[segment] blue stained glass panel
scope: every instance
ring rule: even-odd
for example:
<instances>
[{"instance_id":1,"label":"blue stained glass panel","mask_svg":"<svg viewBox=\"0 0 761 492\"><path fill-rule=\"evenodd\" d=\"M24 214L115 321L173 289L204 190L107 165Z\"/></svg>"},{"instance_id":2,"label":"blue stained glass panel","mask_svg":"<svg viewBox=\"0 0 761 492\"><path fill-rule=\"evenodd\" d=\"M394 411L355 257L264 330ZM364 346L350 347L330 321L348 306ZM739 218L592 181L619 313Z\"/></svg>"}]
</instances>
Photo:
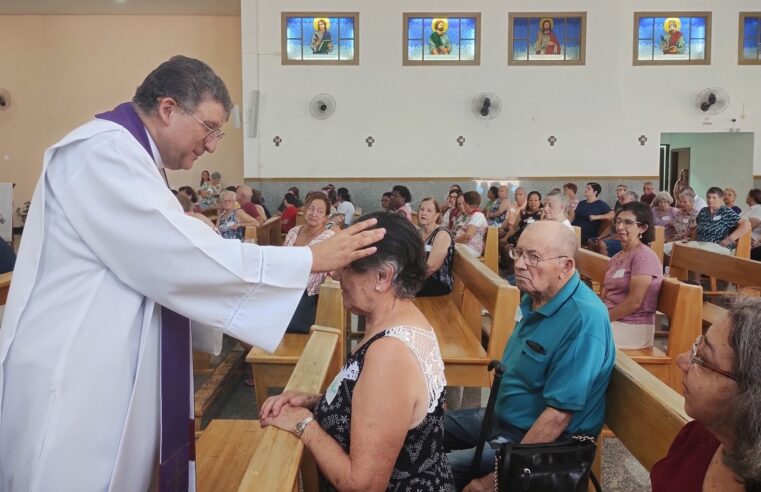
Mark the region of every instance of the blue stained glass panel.
<instances>
[{"instance_id":1,"label":"blue stained glass panel","mask_svg":"<svg viewBox=\"0 0 761 492\"><path fill-rule=\"evenodd\" d=\"M643 17L639 19L638 34L638 39L654 39L654 19L651 17Z\"/></svg>"},{"instance_id":2,"label":"blue stained glass panel","mask_svg":"<svg viewBox=\"0 0 761 492\"><path fill-rule=\"evenodd\" d=\"M460 45L460 60L475 60L475 40L463 40Z\"/></svg>"},{"instance_id":3,"label":"blue stained glass panel","mask_svg":"<svg viewBox=\"0 0 761 492\"><path fill-rule=\"evenodd\" d=\"M331 33L333 40L337 41L339 36L339 19L337 18L329 18L330 25L329 32ZM342 38L346 37L343 33L342 31L341 34L340 34Z\"/></svg>"},{"instance_id":4,"label":"blue stained glass panel","mask_svg":"<svg viewBox=\"0 0 761 492\"><path fill-rule=\"evenodd\" d=\"M513 19L513 39L528 39L528 18L520 17Z\"/></svg>"},{"instance_id":5,"label":"blue stained glass panel","mask_svg":"<svg viewBox=\"0 0 761 492\"><path fill-rule=\"evenodd\" d=\"M410 18L408 21L408 37L410 41L414 39L419 40L423 38L423 19L419 18Z\"/></svg>"},{"instance_id":6,"label":"blue stained glass panel","mask_svg":"<svg viewBox=\"0 0 761 492\"><path fill-rule=\"evenodd\" d=\"M314 32L313 22L313 18L302 18L302 30L303 28L302 40L307 46L311 44L311 39Z\"/></svg>"},{"instance_id":7,"label":"blue stained glass panel","mask_svg":"<svg viewBox=\"0 0 761 492\"><path fill-rule=\"evenodd\" d=\"M513 58L516 60L528 60L528 56L527 41L515 41L513 48Z\"/></svg>"},{"instance_id":8,"label":"blue stained glass panel","mask_svg":"<svg viewBox=\"0 0 761 492\"><path fill-rule=\"evenodd\" d=\"M689 49L690 59L695 60L700 60L705 59L705 41L701 39L692 39L689 45Z\"/></svg>"},{"instance_id":9,"label":"blue stained glass panel","mask_svg":"<svg viewBox=\"0 0 761 492\"><path fill-rule=\"evenodd\" d=\"M581 19L577 17L574 18L568 18L566 25L566 35L567 39L581 40Z\"/></svg>"},{"instance_id":10,"label":"blue stained glass panel","mask_svg":"<svg viewBox=\"0 0 761 492\"><path fill-rule=\"evenodd\" d=\"M539 28L539 19L537 18L530 18L529 21L528 32L529 30L528 35L529 39L535 38L537 32Z\"/></svg>"},{"instance_id":11,"label":"blue stained glass panel","mask_svg":"<svg viewBox=\"0 0 761 492\"><path fill-rule=\"evenodd\" d=\"M653 60L653 55L654 43L652 39L642 39L638 41L638 60Z\"/></svg>"},{"instance_id":12,"label":"blue stained glass panel","mask_svg":"<svg viewBox=\"0 0 761 492\"><path fill-rule=\"evenodd\" d=\"M339 60L350 60L354 59L354 39L341 39L339 42Z\"/></svg>"},{"instance_id":13,"label":"blue stained glass panel","mask_svg":"<svg viewBox=\"0 0 761 492\"><path fill-rule=\"evenodd\" d=\"M453 50L455 45L459 44L460 40L460 18L448 18L449 24L447 34L452 45L453 45Z\"/></svg>"},{"instance_id":14,"label":"blue stained glass panel","mask_svg":"<svg viewBox=\"0 0 761 492\"><path fill-rule=\"evenodd\" d=\"M690 29L689 38L696 38L705 39L706 35L706 17L696 17L691 19L690 24Z\"/></svg>"},{"instance_id":15,"label":"blue stained glass panel","mask_svg":"<svg viewBox=\"0 0 761 492\"><path fill-rule=\"evenodd\" d=\"M746 17L744 20L744 37L746 40L749 39L755 40L758 36L760 18L756 17Z\"/></svg>"},{"instance_id":16,"label":"blue stained glass panel","mask_svg":"<svg viewBox=\"0 0 761 492\"><path fill-rule=\"evenodd\" d=\"M423 43L421 39L410 39L408 43L408 59L422 61L423 57ZM427 46L427 43L424 45Z\"/></svg>"},{"instance_id":17,"label":"blue stained glass panel","mask_svg":"<svg viewBox=\"0 0 761 492\"><path fill-rule=\"evenodd\" d=\"M558 39L561 44L562 44L565 37L566 29L566 23L565 19L561 18L554 18L553 31L555 35Z\"/></svg>"},{"instance_id":18,"label":"blue stained glass panel","mask_svg":"<svg viewBox=\"0 0 761 492\"><path fill-rule=\"evenodd\" d=\"M564 48L566 60L576 60L580 59L580 48L578 40L567 40Z\"/></svg>"},{"instance_id":19,"label":"blue stained glass panel","mask_svg":"<svg viewBox=\"0 0 761 492\"><path fill-rule=\"evenodd\" d=\"M302 51L301 49L302 45L299 39L294 40L287 40L287 58L291 60L302 60Z\"/></svg>"},{"instance_id":20,"label":"blue stained glass panel","mask_svg":"<svg viewBox=\"0 0 761 492\"><path fill-rule=\"evenodd\" d=\"M354 18L340 18L339 21L340 30L340 34L341 38L354 38Z\"/></svg>"},{"instance_id":21,"label":"blue stained glass panel","mask_svg":"<svg viewBox=\"0 0 761 492\"><path fill-rule=\"evenodd\" d=\"M461 18L461 37L464 39L475 39L475 35L476 19L468 17L470 18Z\"/></svg>"},{"instance_id":22,"label":"blue stained glass panel","mask_svg":"<svg viewBox=\"0 0 761 492\"><path fill-rule=\"evenodd\" d=\"M297 39L301 37L301 18L295 17L288 17L286 23L286 37L290 39L295 38Z\"/></svg>"},{"instance_id":23,"label":"blue stained glass panel","mask_svg":"<svg viewBox=\"0 0 761 492\"><path fill-rule=\"evenodd\" d=\"M666 32L664 28L664 23L666 19L665 17L657 17L653 19L654 23L654 33L653 40L660 40L661 38Z\"/></svg>"}]
</instances>

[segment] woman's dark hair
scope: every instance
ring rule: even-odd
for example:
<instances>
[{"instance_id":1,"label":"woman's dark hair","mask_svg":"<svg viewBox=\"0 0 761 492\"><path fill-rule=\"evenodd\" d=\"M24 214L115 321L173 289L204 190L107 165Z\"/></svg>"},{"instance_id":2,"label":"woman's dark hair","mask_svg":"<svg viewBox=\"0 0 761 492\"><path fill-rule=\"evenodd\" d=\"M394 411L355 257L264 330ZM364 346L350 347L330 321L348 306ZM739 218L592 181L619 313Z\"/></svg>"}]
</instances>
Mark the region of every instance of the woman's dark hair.
<instances>
[{"instance_id":1,"label":"woman's dark hair","mask_svg":"<svg viewBox=\"0 0 761 492\"><path fill-rule=\"evenodd\" d=\"M330 215L331 205L326 195L319 191L315 191L307 194L304 206L305 211L313 201L320 201L325 204L326 210L326 217Z\"/></svg>"},{"instance_id":2,"label":"woman's dark hair","mask_svg":"<svg viewBox=\"0 0 761 492\"><path fill-rule=\"evenodd\" d=\"M400 195L405 201L405 203L408 203L412 201L411 193L407 187L402 185L397 185L393 186L392 191L397 191Z\"/></svg>"},{"instance_id":3,"label":"woman's dark hair","mask_svg":"<svg viewBox=\"0 0 761 492\"><path fill-rule=\"evenodd\" d=\"M466 204L472 206L479 206L481 203L481 196L478 192L474 191L468 191L463 194L463 197Z\"/></svg>"},{"instance_id":4,"label":"woman's dark hair","mask_svg":"<svg viewBox=\"0 0 761 492\"><path fill-rule=\"evenodd\" d=\"M377 249L376 253L355 261L351 263L350 267L357 272L362 273L390 264L394 269L394 277L392 281L396 296L403 299L413 299L422 286L425 280L426 265L423 242L418 232L410 221L398 214L387 212L375 212L363 216L356 221L360 222L369 219L376 218L377 224L370 229L383 228L387 231L383 239L373 244Z\"/></svg>"},{"instance_id":5,"label":"woman's dark hair","mask_svg":"<svg viewBox=\"0 0 761 492\"><path fill-rule=\"evenodd\" d=\"M211 176L209 171L207 170L203 170L201 174L201 178L200 181L199 186L201 186L206 182L203 177L205 173L208 177L208 181L212 180L211 179Z\"/></svg>"},{"instance_id":6,"label":"woman's dark hair","mask_svg":"<svg viewBox=\"0 0 761 492\"><path fill-rule=\"evenodd\" d=\"M335 190L333 189L328 189L327 192L327 196L331 204L332 205L336 203L337 198L337 194Z\"/></svg>"},{"instance_id":7,"label":"woman's dark hair","mask_svg":"<svg viewBox=\"0 0 761 492\"><path fill-rule=\"evenodd\" d=\"M460 185L458 184L453 184L450 186L450 190L451 192L453 187L454 188L460 193L462 193L462 189Z\"/></svg>"},{"instance_id":8,"label":"woman's dark hair","mask_svg":"<svg viewBox=\"0 0 761 492\"><path fill-rule=\"evenodd\" d=\"M578 188L576 184L570 182L563 185L563 188L566 188L572 190L574 194L576 194L578 190Z\"/></svg>"},{"instance_id":9,"label":"woman's dark hair","mask_svg":"<svg viewBox=\"0 0 761 492\"><path fill-rule=\"evenodd\" d=\"M263 203L263 199L260 191L255 189L251 189L252 193L251 202L257 205L262 205Z\"/></svg>"},{"instance_id":10,"label":"woman's dark hair","mask_svg":"<svg viewBox=\"0 0 761 492\"><path fill-rule=\"evenodd\" d=\"M185 193L190 199L192 203L196 203L198 202L198 198L197 194L193 188L189 186L184 186L179 188L179 191Z\"/></svg>"},{"instance_id":11,"label":"woman's dark hair","mask_svg":"<svg viewBox=\"0 0 761 492\"><path fill-rule=\"evenodd\" d=\"M615 218L617 218L621 213L626 211L630 212L634 215L636 220L639 225L647 226L647 228L641 235L641 242L648 245L655 239L655 233L653 223L653 217L651 208L647 204L637 201L627 203L621 206L620 210L616 213Z\"/></svg>"},{"instance_id":12,"label":"woman's dark hair","mask_svg":"<svg viewBox=\"0 0 761 492\"><path fill-rule=\"evenodd\" d=\"M298 202L296 196L291 193L287 193L284 195L284 199L287 203L295 206Z\"/></svg>"},{"instance_id":13,"label":"woman's dark hair","mask_svg":"<svg viewBox=\"0 0 761 492\"><path fill-rule=\"evenodd\" d=\"M758 362L761 355L761 338L759 331L761 327L761 298L739 296L730 306L729 311L730 325L729 344L734 354L732 369L737 378L737 390L729 406L735 441L730 451L726 452L723 457L724 463L740 478L745 482L746 490L758 490L761 480L761 366Z\"/></svg>"},{"instance_id":14,"label":"woman's dark hair","mask_svg":"<svg viewBox=\"0 0 761 492\"><path fill-rule=\"evenodd\" d=\"M137 89L132 102L145 113L151 113L158 107L160 98L170 97L189 111L194 111L202 101L208 98L221 104L228 116L233 107L226 85L207 64L199 60L178 55L161 64L149 74Z\"/></svg>"},{"instance_id":15,"label":"woman's dark hair","mask_svg":"<svg viewBox=\"0 0 761 492\"><path fill-rule=\"evenodd\" d=\"M590 182L586 185L591 187L595 193L595 197L599 196L600 192L601 194L602 189L600 184L596 182Z\"/></svg>"},{"instance_id":16,"label":"woman's dark hair","mask_svg":"<svg viewBox=\"0 0 761 492\"><path fill-rule=\"evenodd\" d=\"M757 204L761 204L761 189L756 188L749 190L748 196Z\"/></svg>"},{"instance_id":17,"label":"woman's dark hair","mask_svg":"<svg viewBox=\"0 0 761 492\"><path fill-rule=\"evenodd\" d=\"M288 189L288 192L293 194L297 197L299 197L300 192L298 187L293 186Z\"/></svg>"},{"instance_id":18,"label":"woman's dark hair","mask_svg":"<svg viewBox=\"0 0 761 492\"><path fill-rule=\"evenodd\" d=\"M709 194L716 194L719 198L723 198L724 194L724 191L719 187L717 187L713 186L715 187L710 187L706 192L706 199Z\"/></svg>"},{"instance_id":19,"label":"woman's dark hair","mask_svg":"<svg viewBox=\"0 0 761 492\"><path fill-rule=\"evenodd\" d=\"M236 192L237 194L237 187L232 185L227 187L226 186L225 190L230 191Z\"/></svg>"},{"instance_id":20,"label":"woman's dark hair","mask_svg":"<svg viewBox=\"0 0 761 492\"><path fill-rule=\"evenodd\" d=\"M344 202L351 202L351 198L348 189L344 187L342 187L337 189L337 196Z\"/></svg>"},{"instance_id":21,"label":"woman's dark hair","mask_svg":"<svg viewBox=\"0 0 761 492\"><path fill-rule=\"evenodd\" d=\"M499 189L498 187L493 185L488 189L488 193L492 193L490 194L495 198L497 198L499 194Z\"/></svg>"}]
</instances>

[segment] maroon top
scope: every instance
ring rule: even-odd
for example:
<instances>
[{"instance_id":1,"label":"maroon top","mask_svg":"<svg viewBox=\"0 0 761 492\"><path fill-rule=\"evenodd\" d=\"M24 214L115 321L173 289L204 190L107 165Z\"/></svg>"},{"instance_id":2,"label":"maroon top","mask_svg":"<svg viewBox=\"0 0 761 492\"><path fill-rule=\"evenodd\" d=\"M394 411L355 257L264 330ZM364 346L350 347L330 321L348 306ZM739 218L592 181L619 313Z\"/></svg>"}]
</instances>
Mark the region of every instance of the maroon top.
<instances>
[{"instance_id":1,"label":"maroon top","mask_svg":"<svg viewBox=\"0 0 761 492\"><path fill-rule=\"evenodd\" d=\"M720 443L703 424L695 420L685 425L674 440L666 457L656 463L651 470L651 484L653 492L672 491L689 492L693 491L701 492L707 469Z\"/></svg>"},{"instance_id":2,"label":"maroon top","mask_svg":"<svg viewBox=\"0 0 761 492\"><path fill-rule=\"evenodd\" d=\"M246 202L241 205L241 209L250 216L254 218L259 218L259 213L255 204L251 202Z\"/></svg>"}]
</instances>

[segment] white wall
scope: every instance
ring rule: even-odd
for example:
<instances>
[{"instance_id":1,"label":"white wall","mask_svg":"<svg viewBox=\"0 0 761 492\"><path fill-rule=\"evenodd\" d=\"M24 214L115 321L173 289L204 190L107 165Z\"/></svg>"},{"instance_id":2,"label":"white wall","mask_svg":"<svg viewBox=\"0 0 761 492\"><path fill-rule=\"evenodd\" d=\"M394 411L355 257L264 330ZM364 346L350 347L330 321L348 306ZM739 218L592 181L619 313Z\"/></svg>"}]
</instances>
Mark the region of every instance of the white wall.
<instances>
[{"instance_id":1,"label":"white wall","mask_svg":"<svg viewBox=\"0 0 761 492\"><path fill-rule=\"evenodd\" d=\"M737 205L746 209L744 201L745 197L753 182L752 164L753 160L754 135L749 133L691 133L687 134L664 134L661 139L661 143L670 145L671 150L686 148L690 148L690 184L699 196L705 197L706 190L714 185L722 188L731 187L737 191Z\"/></svg>"},{"instance_id":2,"label":"white wall","mask_svg":"<svg viewBox=\"0 0 761 492\"><path fill-rule=\"evenodd\" d=\"M761 127L761 69L757 66L737 66L738 11L758 9L757 0L736 0L724 3L707 0L672 0L667 6L675 10L713 10L712 66L633 67L632 62L633 11L663 10L667 5L657 0L554 0L542 2L541 11L588 11L586 65L577 67L507 67L507 12L530 12L541 8L532 0L455 2L451 0L360 2L345 0L323 0L318 7L327 11L360 11L360 64L356 66L281 66L280 61L280 11L308 11L317 5L303 0L242 0L243 92L248 106L253 89L260 89L259 138L244 137L244 173L247 178L303 177L550 176L650 176L658 174L658 145L661 132L719 132L728 130L734 117L743 131L758 131ZM477 67L402 67L402 15L404 11L482 11L481 65ZM715 85L729 90L732 100L729 110L707 121L694 107L694 98L701 89ZM470 114L470 98L482 91L499 93L506 108L497 119L483 123ZM319 92L330 92L337 101L337 112L328 120L318 121L309 116L307 104ZM755 139L754 173L761 174L761 139ZM371 150L364 141L369 134L377 141ZM279 149L271 141L276 134L284 140ZM465 147L457 147L457 135L466 136ZM559 140L553 148L546 141L551 134ZM644 147L637 140L642 133L649 139Z\"/></svg>"}]
</instances>

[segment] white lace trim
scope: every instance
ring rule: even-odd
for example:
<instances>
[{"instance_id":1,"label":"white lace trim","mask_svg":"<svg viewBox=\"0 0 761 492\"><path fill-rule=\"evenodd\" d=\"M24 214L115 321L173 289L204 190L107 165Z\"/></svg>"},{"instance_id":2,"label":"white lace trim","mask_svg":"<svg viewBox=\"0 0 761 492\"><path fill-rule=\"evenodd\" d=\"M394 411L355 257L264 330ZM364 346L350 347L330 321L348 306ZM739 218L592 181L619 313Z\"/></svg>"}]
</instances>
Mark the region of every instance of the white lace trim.
<instances>
[{"instance_id":1,"label":"white lace trim","mask_svg":"<svg viewBox=\"0 0 761 492\"><path fill-rule=\"evenodd\" d=\"M443 391L447 384L444 372L444 364L441 356L437 339L433 331L410 326L399 326L385 330L387 335L401 340L410 348L417 358L426 381L429 399L427 413L433 412Z\"/></svg>"}]
</instances>

